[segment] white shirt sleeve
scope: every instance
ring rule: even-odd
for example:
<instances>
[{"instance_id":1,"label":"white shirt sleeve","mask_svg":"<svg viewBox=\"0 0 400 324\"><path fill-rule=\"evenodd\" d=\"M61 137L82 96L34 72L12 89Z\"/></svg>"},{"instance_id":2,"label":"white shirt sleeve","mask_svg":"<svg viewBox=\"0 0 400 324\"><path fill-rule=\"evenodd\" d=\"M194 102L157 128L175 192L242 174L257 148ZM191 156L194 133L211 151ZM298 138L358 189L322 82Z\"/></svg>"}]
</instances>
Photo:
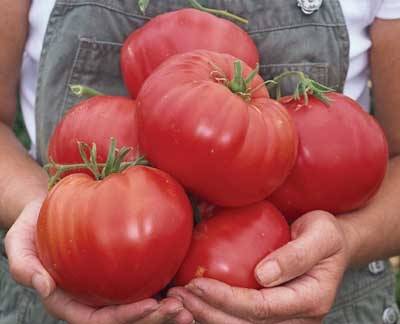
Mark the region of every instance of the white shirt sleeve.
<instances>
[{"instance_id":1,"label":"white shirt sleeve","mask_svg":"<svg viewBox=\"0 0 400 324\"><path fill-rule=\"evenodd\" d=\"M400 0L385 0L381 1L381 4L376 15L377 18L386 19L400 19Z\"/></svg>"}]
</instances>

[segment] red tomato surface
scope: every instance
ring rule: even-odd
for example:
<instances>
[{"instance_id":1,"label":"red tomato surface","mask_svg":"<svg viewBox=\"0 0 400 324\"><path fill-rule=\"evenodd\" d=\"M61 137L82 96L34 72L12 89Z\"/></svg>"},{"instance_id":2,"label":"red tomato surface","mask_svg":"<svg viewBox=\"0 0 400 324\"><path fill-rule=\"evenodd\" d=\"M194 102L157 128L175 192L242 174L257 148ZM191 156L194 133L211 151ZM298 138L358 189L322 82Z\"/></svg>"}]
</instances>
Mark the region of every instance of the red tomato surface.
<instances>
[{"instance_id":1,"label":"red tomato surface","mask_svg":"<svg viewBox=\"0 0 400 324\"><path fill-rule=\"evenodd\" d=\"M254 68L259 60L258 51L253 41L247 33L235 24L225 19L194 9L182 9L177 11L162 14L152 19L146 24L132 33L125 42L121 54L121 68L125 83L132 97L136 97L144 81L160 64L172 55L192 51L198 49L203 49L230 54L241 59Z\"/></svg>"},{"instance_id":2,"label":"red tomato surface","mask_svg":"<svg viewBox=\"0 0 400 324\"><path fill-rule=\"evenodd\" d=\"M56 162L60 164L69 164L82 163L82 159L79 153L77 141L85 142L90 145L96 142L97 150L97 161L102 164L106 161L110 143L110 138L114 137L117 143L117 147L127 146L132 148L125 160L134 160L139 155L137 123L136 102L128 98L108 96L96 96L81 102L69 110L57 125L50 140L49 144L48 155Z\"/></svg>"},{"instance_id":3,"label":"red tomato surface","mask_svg":"<svg viewBox=\"0 0 400 324\"><path fill-rule=\"evenodd\" d=\"M293 221L304 213L314 210L323 210L336 214L347 212L362 207L377 191L384 177L388 161L388 147L384 134L377 122L359 106L357 102L341 94L331 93L327 95L331 102L329 107L311 95L309 105L305 105L303 100L298 101L284 98L282 100L295 122L299 135L299 152L295 167L283 185L269 198L283 213L289 221Z\"/></svg>"},{"instance_id":4,"label":"red tomato surface","mask_svg":"<svg viewBox=\"0 0 400 324\"><path fill-rule=\"evenodd\" d=\"M222 281L233 286L248 288L262 288L255 279L254 274L255 267L265 256L287 243L290 239L290 232L288 224L282 214L268 201L263 201L252 205L238 208L228 208L222 209L215 213L213 217L199 224L195 228L191 245L188 253L176 276L174 283L179 286L183 286L189 283L194 277L205 277Z\"/></svg>"},{"instance_id":5,"label":"red tomato surface","mask_svg":"<svg viewBox=\"0 0 400 324\"><path fill-rule=\"evenodd\" d=\"M216 70L225 74L228 80L232 79L234 63L237 59L229 55L206 51L197 51L174 56L162 64L146 81L138 97L139 138L141 149L152 164L169 173L200 198L219 206L240 206L263 200L285 180L295 162L298 138L293 122L284 107L275 100L270 99L261 77L257 75L250 85L250 89L255 89L248 100L234 93L220 80L216 80ZM250 67L242 62L245 77L250 73Z\"/></svg>"},{"instance_id":6,"label":"red tomato surface","mask_svg":"<svg viewBox=\"0 0 400 324\"><path fill-rule=\"evenodd\" d=\"M51 190L41 209L38 221L36 242L40 260L59 286L81 302L95 306L135 302L151 296L166 286L176 273L190 245L193 223L191 205L182 187L171 177L162 171L147 167L138 166L129 168L120 174L113 174L100 181L96 181L86 174L74 174L64 178Z\"/></svg>"}]
</instances>

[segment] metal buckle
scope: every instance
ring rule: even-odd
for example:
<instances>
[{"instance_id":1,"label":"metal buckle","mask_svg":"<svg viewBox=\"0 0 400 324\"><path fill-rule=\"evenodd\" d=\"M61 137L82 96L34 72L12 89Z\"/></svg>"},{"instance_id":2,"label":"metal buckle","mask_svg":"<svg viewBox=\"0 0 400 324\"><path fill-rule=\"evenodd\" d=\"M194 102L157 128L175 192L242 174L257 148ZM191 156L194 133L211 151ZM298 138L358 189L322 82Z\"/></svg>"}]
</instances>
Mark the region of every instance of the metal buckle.
<instances>
[{"instance_id":1,"label":"metal buckle","mask_svg":"<svg viewBox=\"0 0 400 324\"><path fill-rule=\"evenodd\" d=\"M297 6L301 8L302 12L307 15L311 15L312 14L316 11L319 10L323 2L323 0L297 0Z\"/></svg>"}]
</instances>

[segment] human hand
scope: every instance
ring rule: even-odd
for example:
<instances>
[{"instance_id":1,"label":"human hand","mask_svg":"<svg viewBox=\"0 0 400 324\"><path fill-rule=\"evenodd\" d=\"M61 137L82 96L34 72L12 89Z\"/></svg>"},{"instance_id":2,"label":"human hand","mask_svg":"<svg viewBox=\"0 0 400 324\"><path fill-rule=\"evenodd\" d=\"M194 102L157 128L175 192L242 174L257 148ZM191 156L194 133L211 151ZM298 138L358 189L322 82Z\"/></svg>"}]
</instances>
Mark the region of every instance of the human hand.
<instances>
[{"instance_id":1,"label":"human hand","mask_svg":"<svg viewBox=\"0 0 400 324\"><path fill-rule=\"evenodd\" d=\"M43 200L40 199L27 204L15 223L9 230L5 239L5 246L9 261L10 271L14 279L21 284L35 289L39 294L47 310L55 317L66 321L71 324L113 324L138 323L142 324L151 323L174 323L185 324L192 323L193 317L188 311L184 309L181 302L173 298L167 298L159 302L153 299L147 299L133 304L105 307L96 309L77 302L69 295L57 287L54 281L41 264L37 256L35 243L36 225L39 212Z\"/></svg>"},{"instance_id":2,"label":"human hand","mask_svg":"<svg viewBox=\"0 0 400 324\"><path fill-rule=\"evenodd\" d=\"M291 227L292 241L269 255L259 263L255 270L256 279L265 289L257 290L232 287L216 280L201 278L195 279L184 288L177 287L170 290L168 294L181 300L185 308L191 312L196 320L203 324L209 323L218 324L278 323L287 324L312 324L321 323L322 319L330 310L334 301L338 287L349 261L348 247L343 229L337 219L329 213L318 211L307 214L298 219Z\"/></svg>"}]
</instances>

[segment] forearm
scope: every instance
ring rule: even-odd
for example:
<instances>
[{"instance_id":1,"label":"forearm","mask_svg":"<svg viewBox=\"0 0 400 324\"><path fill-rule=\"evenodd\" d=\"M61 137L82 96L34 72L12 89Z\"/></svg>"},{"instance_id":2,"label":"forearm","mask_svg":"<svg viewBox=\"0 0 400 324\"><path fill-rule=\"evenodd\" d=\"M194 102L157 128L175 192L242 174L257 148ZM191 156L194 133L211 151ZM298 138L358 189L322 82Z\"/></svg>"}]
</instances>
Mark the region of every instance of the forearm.
<instances>
[{"instance_id":1,"label":"forearm","mask_svg":"<svg viewBox=\"0 0 400 324\"><path fill-rule=\"evenodd\" d=\"M366 207L357 211L339 216L338 218L346 234L350 255L350 266L355 267L363 265L373 260L376 260L400 254L400 156L390 159L387 175L378 193Z\"/></svg>"},{"instance_id":2,"label":"forearm","mask_svg":"<svg viewBox=\"0 0 400 324\"><path fill-rule=\"evenodd\" d=\"M26 151L18 141L9 127L0 122L0 228L9 228L14 222L25 205L31 201L43 197L47 191L47 178L46 174L34 160L30 157Z\"/></svg>"}]
</instances>

